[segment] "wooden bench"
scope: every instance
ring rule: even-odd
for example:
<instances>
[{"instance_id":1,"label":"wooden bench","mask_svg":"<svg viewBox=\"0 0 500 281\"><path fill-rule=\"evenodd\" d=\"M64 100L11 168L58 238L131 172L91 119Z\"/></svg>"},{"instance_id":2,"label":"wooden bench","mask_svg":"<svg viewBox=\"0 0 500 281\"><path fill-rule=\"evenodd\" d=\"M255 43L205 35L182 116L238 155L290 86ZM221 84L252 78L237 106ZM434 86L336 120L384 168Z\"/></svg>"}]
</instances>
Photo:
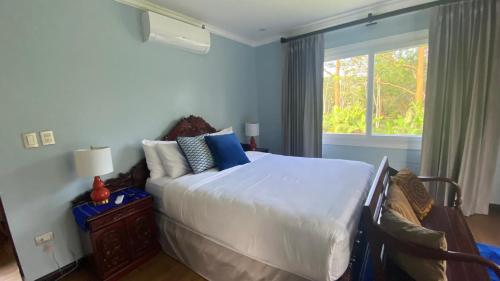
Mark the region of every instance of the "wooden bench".
<instances>
[{"instance_id":1,"label":"wooden bench","mask_svg":"<svg viewBox=\"0 0 500 281\"><path fill-rule=\"evenodd\" d=\"M390 177L399 172L389 166L388 160L385 156L375 177L363 209L363 220L367 234L369 250L374 272L374 280L378 281L385 280L413 280L386 258L387 249L396 250L412 256L429 259L446 260L447 264L446 273L449 281L462 280L472 280L476 281L489 280L486 268L491 268L500 279L500 267L494 263L480 256L476 244L460 208L461 204L461 195L459 185L448 178L436 177L418 177L424 182L438 181L447 183L446 188L450 188L449 193L448 206L434 205L432 210L422 222L423 226L433 230L444 231L448 247L447 251L429 248L401 240L385 232L380 226L380 218L390 182Z\"/></svg>"}]
</instances>

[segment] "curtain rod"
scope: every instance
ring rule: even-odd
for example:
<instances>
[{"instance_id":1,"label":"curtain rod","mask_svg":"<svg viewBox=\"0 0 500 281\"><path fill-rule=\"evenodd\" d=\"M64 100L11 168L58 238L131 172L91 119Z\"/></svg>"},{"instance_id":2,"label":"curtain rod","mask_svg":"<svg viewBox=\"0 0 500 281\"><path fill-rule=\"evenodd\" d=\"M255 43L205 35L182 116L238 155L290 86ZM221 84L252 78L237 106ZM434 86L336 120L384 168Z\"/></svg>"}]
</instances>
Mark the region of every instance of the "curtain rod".
<instances>
[{"instance_id":1,"label":"curtain rod","mask_svg":"<svg viewBox=\"0 0 500 281\"><path fill-rule=\"evenodd\" d=\"M439 0L430 2L413 6L391 11L376 15L369 13L367 17L349 22L341 24L310 32L286 38L284 37L280 38L281 43L284 43L314 35L331 31L337 30L362 24L366 23L371 25L374 21L378 20L391 17L408 13L433 7L447 4L455 2L459 2L461 0Z\"/></svg>"}]
</instances>

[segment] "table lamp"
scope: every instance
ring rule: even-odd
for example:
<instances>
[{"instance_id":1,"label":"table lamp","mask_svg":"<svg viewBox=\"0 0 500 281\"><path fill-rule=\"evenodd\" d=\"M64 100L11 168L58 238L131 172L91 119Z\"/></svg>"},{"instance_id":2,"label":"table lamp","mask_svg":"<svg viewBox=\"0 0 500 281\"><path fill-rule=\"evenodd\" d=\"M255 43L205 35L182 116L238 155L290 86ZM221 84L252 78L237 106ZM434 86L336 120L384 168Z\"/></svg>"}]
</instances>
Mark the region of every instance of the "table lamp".
<instances>
[{"instance_id":1,"label":"table lamp","mask_svg":"<svg viewBox=\"0 0 500 281\"><path fill-rule=\"evenodd\" d=\"M111 153L111 149L108 147L92 147L89 149L82 149L74 151L74 158L76 171L79 177L94 177L92 192L90 196L95 205L99 205L108 203L110 192L101 179L100 176L113 172L113 166Z\"/></svg>"},{"instance_id":2,"label":"table lamp","mask_svg":"<svg viewBox=\"0 0 500 281\"><path fill-rule=\"evenodd\" d=\"M250 146L251 150L256 150L257 146L255 138L257 136L259 136L259 124L257 123L246 123L245 126L245 130L246 136L250 137Z\"/></svg>"}]
</instances>

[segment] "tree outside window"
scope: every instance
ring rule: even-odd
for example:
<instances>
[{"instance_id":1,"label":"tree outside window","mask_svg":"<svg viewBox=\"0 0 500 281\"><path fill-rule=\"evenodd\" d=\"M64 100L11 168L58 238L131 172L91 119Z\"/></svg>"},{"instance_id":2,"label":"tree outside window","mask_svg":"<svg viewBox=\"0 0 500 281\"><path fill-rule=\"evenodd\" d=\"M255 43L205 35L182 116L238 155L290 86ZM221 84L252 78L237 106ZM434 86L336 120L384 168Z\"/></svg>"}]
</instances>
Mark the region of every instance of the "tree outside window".
<instances>
[{"instance_id":1,"label":"tree outside window","mask_svg":"<svg viewBox=\"0 0 500 281\"><path fill-rule=\"evenodd\" d=\"M358 56L326 61L324 66L323 132L341 134L367 134L366 122L369 111L371 120L370 129L372 135L403 135L418 136L422 135L428 49L426 44L402 48ZM373 92L368 94L368 84L371 77ZM368 109L367 95L371 95L372 108ZM373 55L374 66L370 68L368 62Z\"/></svg>"}]
</instances>

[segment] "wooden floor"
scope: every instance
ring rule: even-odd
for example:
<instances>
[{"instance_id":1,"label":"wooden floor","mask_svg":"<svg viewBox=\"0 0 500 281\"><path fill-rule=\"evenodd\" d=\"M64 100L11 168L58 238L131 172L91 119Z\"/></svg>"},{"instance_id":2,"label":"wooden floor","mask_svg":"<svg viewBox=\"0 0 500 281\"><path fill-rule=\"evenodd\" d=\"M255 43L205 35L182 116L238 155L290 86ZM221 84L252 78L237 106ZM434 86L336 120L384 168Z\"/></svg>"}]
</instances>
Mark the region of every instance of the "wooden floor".
<instances>
[{"instance_id":1,"label":"wooden floor","mask_svg":"<svg viewBox=\"0 0 500 281\"><path fill-rule=\"evenodd\" d=\"M163 253L161 253L123 278L122 281L201 281L205 279L194 273L186 267ZM470 216L467 220L478 243L479 242L500 246L500 208L496 208L491 211L489 216L479 215ZM68 281L84 281L95 280L91 274L85 269L81 268L63 280Z\"/></svg>"},{"instance_id":2,"label":"wooden floor","mask_svg":"<svg viewBox=\"0 0 500 281\"><path fill-rule=\"evenodd\" d=\"M476 241L477 242L493 245L500 246L500 206L495 206L490 208L489 216L483 215L473 215L466 218L468 224L471 230Z\"/></svg>"},{"instance_id":3,"label":"wooden floor","mask_svg":"<svg viewBox=\"0 0 500 281\"><path fill-rule=\"evenodd\" d=\"M12 245L7 238L0 237L0 280L3 281L22 281L22 280L17 264L12 246Z\"/></svg>"},{"instance_id":4,"label":"wooden floor","mask_svg":"<svg viewBox=\"0 0 500 281\"><path fill-rule=\"evenodd\" d=\"M150 260L125 276L119 281L199 281L204 281L206 280L195 273L182 264L173 259L162 252L161 252ZM89 271L84 268L82 268L61 280L68 281L84 281L97 280Z\"/></svg>"}]
</instances>

